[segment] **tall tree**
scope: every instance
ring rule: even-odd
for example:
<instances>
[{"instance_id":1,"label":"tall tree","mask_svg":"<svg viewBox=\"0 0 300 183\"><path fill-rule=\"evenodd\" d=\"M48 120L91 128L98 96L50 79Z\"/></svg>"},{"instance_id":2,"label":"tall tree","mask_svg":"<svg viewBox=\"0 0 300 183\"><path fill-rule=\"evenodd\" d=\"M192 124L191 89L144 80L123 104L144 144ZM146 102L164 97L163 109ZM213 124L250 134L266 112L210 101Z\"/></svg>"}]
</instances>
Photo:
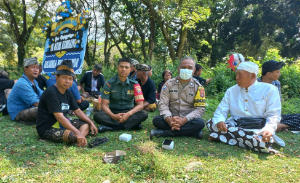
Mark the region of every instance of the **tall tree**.
<instances>
[{"instance_id":1,"label":"tall tree","mask_svg":"<svg viewBox=\"0 0 300 183\"><path fill-rule=\"evenodd\" d=\"M199 0L189 1L162 1L140 0L145 4L149 10L151 15L158 23L163 36L169 50L170 58L174 61L178 58L182 58L184 50L186 44L186 40L189 30L194 28L196 23L202 20L206 20L210 14L210 10L207 5L203 3Z\"/></svg>"},{"instance_id":2,"label":"tall tree","mask_svg":"<svg viewBox=\"0 0 300 183\"><path fill-rule=\"evenodd\" d=\"M43 8L48 1L46 0L37 0L30 2L33 3L37 6L35 10L34 9L34 14L31 21L30 22L28 17L29 17L27 13L27 5L24 0L20 1L16 0L11 1L9 0L2 0L5 7L5 11L4 15L10 24L12 30L18 46L18 66L21 67L23 66L23 60L25 56L25 47L32 32L36 25L38 21L38 19Z\"/></svg>"}]
</instances>

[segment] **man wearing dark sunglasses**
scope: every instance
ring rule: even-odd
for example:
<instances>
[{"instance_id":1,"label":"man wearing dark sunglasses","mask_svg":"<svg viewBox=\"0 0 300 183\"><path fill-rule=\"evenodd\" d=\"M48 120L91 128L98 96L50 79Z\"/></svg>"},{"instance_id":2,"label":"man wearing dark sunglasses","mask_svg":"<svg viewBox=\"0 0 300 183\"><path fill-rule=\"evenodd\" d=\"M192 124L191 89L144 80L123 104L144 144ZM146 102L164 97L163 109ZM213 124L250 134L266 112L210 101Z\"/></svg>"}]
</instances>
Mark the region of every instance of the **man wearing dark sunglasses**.
<instances>
[{"instance_id":1,"label":"man wearing dark sunglasses","mask_svg":"<svg viewBox=\"0 0 300 183\"><path fill-rule=\"evenodd\" d=\"M11 120L14 120L24 124L30 125L35 124L37 113L37 107L41 96L43 92L39 87L37 81L35 81L39 74L39 65L36 57L31 57L33 58L28 58L24 59L24 72L22 76L14 86L8 98L7 103L7 107Z\"/></svg>"}]
</instances>

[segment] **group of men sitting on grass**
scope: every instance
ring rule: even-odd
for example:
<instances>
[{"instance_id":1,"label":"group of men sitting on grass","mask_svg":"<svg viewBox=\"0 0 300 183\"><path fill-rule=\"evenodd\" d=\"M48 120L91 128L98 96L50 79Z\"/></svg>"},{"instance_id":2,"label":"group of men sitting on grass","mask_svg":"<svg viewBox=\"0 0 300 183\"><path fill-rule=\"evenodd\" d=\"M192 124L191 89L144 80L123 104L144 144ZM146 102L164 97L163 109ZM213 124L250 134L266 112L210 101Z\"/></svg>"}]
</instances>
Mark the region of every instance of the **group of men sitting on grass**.
<instances>
[{"instance_id":1,"label":"group of men sitting on grass","mask_svg":"<svg viewBox=\"0 0 300 183\"><path fill-rule=\"evenodd\" d=\"M95 77L91 74L85 74L81 80L90 81L88 88L83 90L83 94L94 96L99 93L101 87L103 87L101 98L101 110L94 113L94 121L101 125L97 129L92 120L83 113L84 109L70 89L74 83L74 72L71 60L64 60L56 68L56 75L52 77L54 82L43 92L35 79L39 74L39 68L36 58L24 59L24 74L13 86L7 100L7 108L11 119L20 122L27 121L35 121L37 132L42 139L46 139L56 142L69 142L76 143L80 146L86 146L87 142L86 137L90 132L95 135L100 132L123 130L142 129L141 123L149 117L147 111L153 111L157 108L155 93L155 84L149 77L152 68L145 64L133 64L134 60L122 57L118 62L117 70L119 74L109 79L105 84L104 79ZM281 106L280 87L278 80L283 63L272 61L265 62L262 69L262 78L257 78L259 65L249 61L243 61L237 66L236 77L237 84L227 90L212 119L207 122L211 139L261 152L272 152L270 145L281 140L275 134L278 124L288 127L299 128L288 116L285 121L281 121ZM167 80L161 88L158 109L161 114L153 118L152 123L157 128L150 131L150 139L157 137L191 136L199 139L203 138L202 130L206 124L202 118L206 107L204 87L193 76L196 70L196 61L190 57L183 57L180 62L178 68L178 75L172 79ZM71 109L79 119L70 119L67 114ZM94 70L100 70L100 66L95 66ZM129 76L137 77L136 81ZM231 117L226 119L229 112Z\"/></svg>"}]
</instances>

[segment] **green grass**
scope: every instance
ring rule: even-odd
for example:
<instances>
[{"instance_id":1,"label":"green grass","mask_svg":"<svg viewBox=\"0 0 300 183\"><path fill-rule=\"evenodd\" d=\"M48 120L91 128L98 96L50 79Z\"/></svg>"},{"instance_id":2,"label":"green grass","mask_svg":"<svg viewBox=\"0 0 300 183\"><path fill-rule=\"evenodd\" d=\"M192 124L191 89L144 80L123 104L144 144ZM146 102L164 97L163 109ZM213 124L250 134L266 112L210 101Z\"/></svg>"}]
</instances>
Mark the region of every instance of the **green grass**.
<instances>
[{"instance_id":1,"label":"green grass","mask_svg":"<svg viewBox=\"0 0 300 183\"><path fill-rule=\"evenodd\" d=\"M113 182L223 182L300 182L300 148L299 135L288 132L277 133L286 143L286 147L282 148L275 144L275 149L280 150L281 154L273 155L263 154L232 146L221 143L208 141L208 131L205 127L204 134L204 139L200 140L190 137L181 137L171 138L175 141L175 146L174 150L165 150L160 147L165 138L156 138L152 141L149 140L149 131L154 128L152 122L153 117L159 113L157 111L150 114L147 120L143 123L144 129L139 131L127 131L134 137L130 142L118 141L118 136L126 131L108 132L102 134L98 134L97 137L109 137L109 142L96 148L91 149L87 148L79 148L74 145L63 143L41 142L37 134L35 127L22 125L12 121L6 116L0 121L0 182L102 182L106 180ZM124 150L128 154L117 164L102 164L102 158L105 152L115 151L113 150ZM300 113L300 108L298 107L299 99L292 99L283 103L283 112L286 113L296 112ZM206 120L212 117L215 109L218 104L220 99L209 99L206 113L204 119ZM88 136L87 138L89 142L96 137Z\"/></svg>"}]
</instances>

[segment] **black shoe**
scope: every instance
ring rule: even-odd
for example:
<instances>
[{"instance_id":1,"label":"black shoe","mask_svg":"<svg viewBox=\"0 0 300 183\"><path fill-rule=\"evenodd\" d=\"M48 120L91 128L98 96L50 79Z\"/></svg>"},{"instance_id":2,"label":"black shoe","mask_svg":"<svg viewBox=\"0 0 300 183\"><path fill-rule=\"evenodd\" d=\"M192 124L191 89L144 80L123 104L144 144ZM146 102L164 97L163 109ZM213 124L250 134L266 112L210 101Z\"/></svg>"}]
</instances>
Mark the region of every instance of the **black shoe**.
<instances>
[{"instance_id":1,"label":"black shoe","mask_svg":"<svg viewBox=\"0 0 300 183\"><path fill-rule=\"evenodd\" d=\"M31 126L32 125L36 125L36 121L18 121L18 123Z\"/></svg>"},{"instance_id":2,"label":"black shoe","mask_svg":"<svg viewBox=\"0 0 300 183\"><path fill-rule=\"evenodd\" d=\"M203 134L202 130L201 130L197 132L192 135L194 136L198 139L202 139L203 138Z\"/></svg>"},{"instance_id":3,"label":"black shoe","mask_svg":"<svg viewBox=\"0 0 300 183\"><path fill-rule=\"evenodd\" d=\"M106 143L108 140L108 138L106 137L102 138L97 138L93 140L93 141L89 143L89 148L92 148L100 145L101 144Z\"/></svg>"},{"instance_id":4,"label":"black shoe","mask_svg":"<svg viewBox=\"0 0 300 183\"><path fill-rule=\"evenodd\" d=\"M139 124L138 126L133 129L135 130L141 130L142 128L142 124Z\"/></svg>"},{"instance_id":5,"label":"black shoe","mask_svg":"<svg viewBox=\"0 0 300 183\"><path fill-rule=\"evenodd\" d=\"M111 127L105 126L106 125L101 125L98 130L99 133L102 133L108 131L113 131L115 130Z\"/></svg>"},{"instance_id":6,"label":"black shoe","mask_svg":"<svg viewBox=\"0 0 300 183\"><path fill-rule=\"evenodd\" d=\"M153 129L152 131L151 129L150 136L151 141L154 136L157 137L174 137L176 136L175 131L171 130L165 130L157 129Z\"/></svg>"}]
</instances>

